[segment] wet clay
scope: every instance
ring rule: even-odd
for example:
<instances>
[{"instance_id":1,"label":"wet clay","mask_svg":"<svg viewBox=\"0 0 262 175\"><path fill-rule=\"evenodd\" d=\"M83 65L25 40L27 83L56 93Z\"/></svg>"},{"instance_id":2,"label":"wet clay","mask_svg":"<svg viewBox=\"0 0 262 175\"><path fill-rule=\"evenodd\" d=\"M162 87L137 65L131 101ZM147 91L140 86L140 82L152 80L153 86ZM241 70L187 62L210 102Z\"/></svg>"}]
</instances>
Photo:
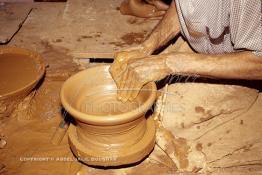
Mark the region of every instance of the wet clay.
<instances>
[{"instance_id":1,"label":"wet clay","mask_svg":"<svg viewBox=\"0 0 262 175\"><path fill-rule=\"evenodd\" d=\"M0 110L0 118L7 116L9 116L12 112L17 106L33 89L39 81L43 76L45 71L45 67L42 61L42 57L37 53L24 49L12 47L2 47L0 50Z\"/></svg>"},{"instance_id":2,"label":"wet clay","mask_svg":"<svg viewBox=\"0 0 262 175\"><path fill-rule=\"evenodd\" d=\"M61 90L61 101L64 107L76 120L76 125L70 125L69 132L69 144L74 154L81 160L89 165L110 166L115 166L134 163L140 161L152 151L155 141L155 125L152 117L145 117L145 113L150 109L154 102L156 97L156 87L154 83L150 83L144 87L135 100L131 102L122 102L117 99L117 88L108 70L109 66L105 65L91 68L78 73L67 80L64 84Z\"/></svg>"},{"instance_id":3,"label":"wet clay","mask_svg":"<svg viewBox=\"0 0 262 175\"><path fill-rule=\"evenodd\" d=\"M37 78L38 74L37 66L34 59L32 59L29 57L24 55L8 53L6 54L1 54L0 57L0 95L6 94L21 88L25 86L33 80Z\"/></svg>"}]
</instances>

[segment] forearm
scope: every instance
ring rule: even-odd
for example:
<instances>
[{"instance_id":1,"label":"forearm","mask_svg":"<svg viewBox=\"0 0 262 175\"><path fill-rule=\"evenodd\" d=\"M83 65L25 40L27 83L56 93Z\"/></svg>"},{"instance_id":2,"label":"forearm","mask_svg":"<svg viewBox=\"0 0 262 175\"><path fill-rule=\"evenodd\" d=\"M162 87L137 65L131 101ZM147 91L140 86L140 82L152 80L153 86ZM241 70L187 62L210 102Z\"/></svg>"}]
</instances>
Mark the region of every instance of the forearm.
<instances>
[{"instance_id":1,"label":"forearm","mask_svg":"<svg viewBox=\"0 0 262 175\"><path fill-rule=\"evenodd\" d=\"M208 77L228 79L240 79L257 80L262 79L262 58L257 56L250 52L241 52L237 53L232 53L215 55L207 54L198 54L178 53L175 55L167 55L166 59L166 63L170 73L179 74L183 74L198 75Z\"/></svg>"},{"instance_id":2,"label":"forearm","mask_svg":"<svg viewBox=\"0 0 262 175\"><path fill-rule=\"evenodd\" d=\"M163 46L177 35L180 31L180 26L178 17L176 7L174 2L172 2L164 17L163 18L150 35L142 44L148 52L148 55L152 54L155 50Z\"/></svg>"}]
</instances>

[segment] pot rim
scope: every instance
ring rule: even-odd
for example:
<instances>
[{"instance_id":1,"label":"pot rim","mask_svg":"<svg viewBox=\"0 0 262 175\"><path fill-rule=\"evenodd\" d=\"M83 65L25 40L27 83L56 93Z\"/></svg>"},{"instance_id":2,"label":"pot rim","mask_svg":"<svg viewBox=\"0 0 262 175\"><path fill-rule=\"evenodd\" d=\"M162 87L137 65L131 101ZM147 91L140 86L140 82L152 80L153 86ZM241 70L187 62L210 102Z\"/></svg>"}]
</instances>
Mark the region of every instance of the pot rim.
<instances>
[{"instance_id":1,"label":"pot rim","mask_svg":"<svg viewBox=\"0 0 262 175\"><path fill-rule=\"evenodd\" d=\"M116 125L130 122L144 115L141 114L143 114L152 106L155 101L156 97L156 86L155 82L152 82L148 83L150 87L150 94L149 96L144 103L137 108L127 112L115 115L92 115L85 113L81 112L68 103L64 94L65 94L65 86L66 88L68 82L76 77L81 74L91 69L95 69L98 67L102 67L109 68L109 65L103 65L99 66L93 67L79 72L72 76L64 82L63 86L62 86L60 94L61 102L66 111L67 111L76 119L80 121L88 124L97 125Z\"/></svg>"},{"instance_id":2,"label":"pot rim","mask_svg":"<svg viewBox=\"0 0 262 175\"><path fill-rule=\"evenodd\" d=\"M24 91L25 91L31 87L35 86L37 82L39 82L42 77L44 76L45 72L45 67L44 65L42 56L38 53L34 51L22 48L6 46L0 48L0 55L3 54L10 53L15 54L19 54L24 55L36 60L39 65L39 69L37 73L37 78L33 79L31 82L24 86L15 90L4 94L0 94L0 100L5 99L11 96L13 96L19 94Z\"/></svg>"}]
</instances>

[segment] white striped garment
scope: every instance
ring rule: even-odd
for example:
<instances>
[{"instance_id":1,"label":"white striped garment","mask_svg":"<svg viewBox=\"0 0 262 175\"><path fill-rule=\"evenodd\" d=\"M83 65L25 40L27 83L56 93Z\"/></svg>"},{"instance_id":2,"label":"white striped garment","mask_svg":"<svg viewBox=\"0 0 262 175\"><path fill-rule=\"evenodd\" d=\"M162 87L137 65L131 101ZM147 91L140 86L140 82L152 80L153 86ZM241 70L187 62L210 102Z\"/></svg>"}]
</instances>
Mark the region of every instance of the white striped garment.
<instances>
[{"instance_id":1,"label":"white striped garment","mask_svg":"<svg viewBox=\"0 0 262 175\"><path fill-rule=\"evenodd\" d=\"M250 50L262 57L262 0L175 0L177 8L182 33L189 43L197 52L204 53L226 53L235 52L243 50Z\"/></svg>"}]
</instances>

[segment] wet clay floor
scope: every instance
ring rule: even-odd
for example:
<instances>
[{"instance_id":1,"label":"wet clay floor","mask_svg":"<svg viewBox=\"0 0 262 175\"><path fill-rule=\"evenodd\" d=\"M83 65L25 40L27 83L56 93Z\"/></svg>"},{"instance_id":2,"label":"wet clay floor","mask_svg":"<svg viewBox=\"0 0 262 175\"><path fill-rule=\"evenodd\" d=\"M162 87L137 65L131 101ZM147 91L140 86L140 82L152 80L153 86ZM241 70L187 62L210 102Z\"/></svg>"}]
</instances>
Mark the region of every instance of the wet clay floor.
<instances>
[{"instance_id":1,"label":"wet clay floor","mask_svg":"<svg viewBox=\"0 0 262 175\"><path fill-rule=\"evenodd\" d=\"M102 174L123 175L130 174L139 175L166 174L164 175L179 174L175 168L170 166L167 162L170 161L167 157L161 156L156 159L152 155L150 159L146 159L141 163L130 168L130 167L114 169L105 169L89 167L78 162L72 153L67 142L67 134L64 138L61 144L57 146L51 144L50 141L61 119L60 110L61 110L59 96L60 89L63 81L44 81L44 82L36 93L32 107L35 107L35 111L33 111L34 119L27 121L19 121L15 118L7 118L1 121L0 126L1 139L4 139L7 143L4 147L0 149L0 175L71 175L75 174L80 175L104 175ZM262 171L261 167L257 162L252 165L235 166L220 168L222 167L215 167L214 172L209 174L218 174L225 175L230 174L239 175L250 174L250 172L256 172L252 174L260 174ZM250 111L250 115L245 114L241 119L242 123L241 126L248 126L246 119L258 114L262 112L260 106L262 106L262 95L260 94L256 103ZM234 151L231 157L237 156L236 152L241 151L237 154L245 158L245 155L252 156L251 154L257 154L262 153L259 144L259 139L256 144L252 146L255 152L245 148L243 153L242 149ZM226 163L230 158L230 154L224 156L226 164L235 163L232 161ZM203 143L203 149L212 148L213 144L206 147ZM182 173L186 175L194 173ZM254 123L251 119L249 123ZM241 160L237 157L236 160Z\"/></svg>"}]
</instances>

